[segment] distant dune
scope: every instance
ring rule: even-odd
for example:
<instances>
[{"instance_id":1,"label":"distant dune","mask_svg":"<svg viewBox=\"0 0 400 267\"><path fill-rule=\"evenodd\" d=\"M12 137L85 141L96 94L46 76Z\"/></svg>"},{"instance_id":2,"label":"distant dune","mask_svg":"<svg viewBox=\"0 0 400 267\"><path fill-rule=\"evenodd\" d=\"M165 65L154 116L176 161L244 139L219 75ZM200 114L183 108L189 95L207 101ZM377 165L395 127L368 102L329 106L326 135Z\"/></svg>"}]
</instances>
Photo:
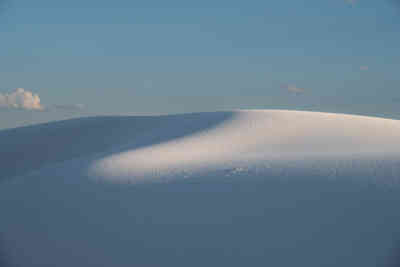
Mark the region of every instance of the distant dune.
<instances>
[{"instance_id":1,"label":"distant dune","mask_svg":"<svg viewBox=\"0 0 400 267\"><path fill-rule=\"evenodd\" d=\"M340 114L280 110L234 111L148 117L99 117L75 119L0 131L0 265L8 266L258 266L397 266L400 244L400 121L380 118Z\"/></svg>"}]
</instances>

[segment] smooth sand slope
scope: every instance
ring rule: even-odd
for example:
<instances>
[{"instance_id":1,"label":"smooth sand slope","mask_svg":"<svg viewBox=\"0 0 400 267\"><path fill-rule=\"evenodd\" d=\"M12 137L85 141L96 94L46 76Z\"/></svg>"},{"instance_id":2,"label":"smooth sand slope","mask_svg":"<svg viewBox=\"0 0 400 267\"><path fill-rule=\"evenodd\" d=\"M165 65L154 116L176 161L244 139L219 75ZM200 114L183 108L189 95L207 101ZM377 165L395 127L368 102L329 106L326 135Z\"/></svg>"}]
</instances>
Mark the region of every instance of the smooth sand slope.
<instances>
[{"instance_id":1,"label":"smooth sand slope","mask_svg":"<svg viewBox=\"0 0 400 267\"><path fill-rule=\"evenodd\" d=\"M0 266L236 266L398 266L400 242L400 184L400 121L360 116L297 111L262 110L206 113L151 117L102 117L77 119L0 131Z\"/></svg>"},{"instance_id":2,"label":"smooth sand slope","mask_svg":"<svg viewBox=\"0 0 400 267\"><path fill-rule=\"evenodd\" d=\"M231 117L212 128L165 142L138 149L129 149L125 151L114 153L95 162L91 169L93 175L98 175L110 180L121 179L135 181L139 179L151 178L155 176L161 178L167 175L173 178L180 174L187 175L197 171L216 170L251 171L258 167L258 171L274 172L273 166L286 169L292 167L321 171L328 176L337 175L344 171L360 171L358 166L347 166L348 161L363 162L369 162L367 168L373 172L368 175L377 175L376 171L381 171L378 166L373 166L376 162L385 163L381 160L396 160L400 155L400 122L395 120L338 114L292 111L240 111L233 113ZM164 129L168 131L177 129Z\"/></svg>"}]
</instances>

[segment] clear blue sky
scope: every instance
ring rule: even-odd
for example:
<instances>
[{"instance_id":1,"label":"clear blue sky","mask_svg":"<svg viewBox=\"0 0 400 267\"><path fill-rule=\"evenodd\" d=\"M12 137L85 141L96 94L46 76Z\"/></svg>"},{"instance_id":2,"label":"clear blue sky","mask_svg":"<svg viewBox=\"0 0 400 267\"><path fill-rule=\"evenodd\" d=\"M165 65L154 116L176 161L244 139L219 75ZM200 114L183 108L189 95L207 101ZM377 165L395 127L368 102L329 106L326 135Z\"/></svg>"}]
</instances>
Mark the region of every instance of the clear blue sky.
<instances>
[{"instance_id":1,"label":"clear blue sky","mask_svg":"<svg viewBox=\"0 0 400 267\"><path fill-rule=\"evenodd\" d=\"M46 111L34 111L5 108L0 109L0 128L4 128L77 116L112 114L160 114L246 108L271 108L302 109L365 114L400 118L400 6L391 1L361 0L351 2L344 0L307 0L301 1L277 0L261 1L213 0L195 1L173 0L169 1L155 0L140 1L124 0L73 0L65 1L43 0L6 0L0 13L0 93L7 94L20 87L39 95ZM51 108L57 106L83 104L85 109ZM288 85L299 89L297 93L290 90Z\"/></svg>"}]
</instances>

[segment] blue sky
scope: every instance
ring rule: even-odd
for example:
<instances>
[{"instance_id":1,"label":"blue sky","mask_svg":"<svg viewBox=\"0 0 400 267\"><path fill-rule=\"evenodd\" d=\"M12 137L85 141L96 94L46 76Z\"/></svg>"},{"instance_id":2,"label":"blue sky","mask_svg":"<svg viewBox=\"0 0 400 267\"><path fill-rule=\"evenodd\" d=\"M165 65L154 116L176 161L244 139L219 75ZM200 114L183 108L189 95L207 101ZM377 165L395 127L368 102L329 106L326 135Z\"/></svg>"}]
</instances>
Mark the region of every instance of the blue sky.
<instances>
[{"instance_id":1,"label":"blue sky","mask_svg":"<svg viewBox=\"0 0 400 267\"><path fill-rule=\"evenodd\" d=\"M19 87L39 96L44 109L39 111L8 107L0 108L0 128L14 127L22 125L79 116L114 114L162 114L244 108L271 108L302 109L363 114L400 118L400 8L393 1L360 0L356 1L326 0L288 1L284 0L254 1L221 0L189 1L174 0L170 1L84 0L55 1L47 0L6 0L0 13L0 94L9 95Z\"/></svg>"}]
</instances>

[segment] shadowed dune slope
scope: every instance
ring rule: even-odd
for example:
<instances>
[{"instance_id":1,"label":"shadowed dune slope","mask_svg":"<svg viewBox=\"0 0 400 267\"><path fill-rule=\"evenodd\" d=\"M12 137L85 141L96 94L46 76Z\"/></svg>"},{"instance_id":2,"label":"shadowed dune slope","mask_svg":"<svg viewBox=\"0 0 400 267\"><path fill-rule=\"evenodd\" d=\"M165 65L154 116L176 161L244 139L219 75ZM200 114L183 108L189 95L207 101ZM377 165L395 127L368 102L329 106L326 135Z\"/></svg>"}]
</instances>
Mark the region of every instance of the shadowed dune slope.
<instances>
[{"instance_id":1,"label":"shadowed dune slope","mask_svg":"<svg viewBox=\"0 0 400 267\"><path fill-rule=\"evenodd\" d=\"M148 146L195 133L212 127L232 117L232 112L220 112L217 113L187 114L183 115L130 117L121 116L111 117L93 117L67 120L0 131L0 180L17 175L48 165L80 157L87 157L97 153L106 152L129 145L130 149Z\"/></svg>"}]
</instances>

